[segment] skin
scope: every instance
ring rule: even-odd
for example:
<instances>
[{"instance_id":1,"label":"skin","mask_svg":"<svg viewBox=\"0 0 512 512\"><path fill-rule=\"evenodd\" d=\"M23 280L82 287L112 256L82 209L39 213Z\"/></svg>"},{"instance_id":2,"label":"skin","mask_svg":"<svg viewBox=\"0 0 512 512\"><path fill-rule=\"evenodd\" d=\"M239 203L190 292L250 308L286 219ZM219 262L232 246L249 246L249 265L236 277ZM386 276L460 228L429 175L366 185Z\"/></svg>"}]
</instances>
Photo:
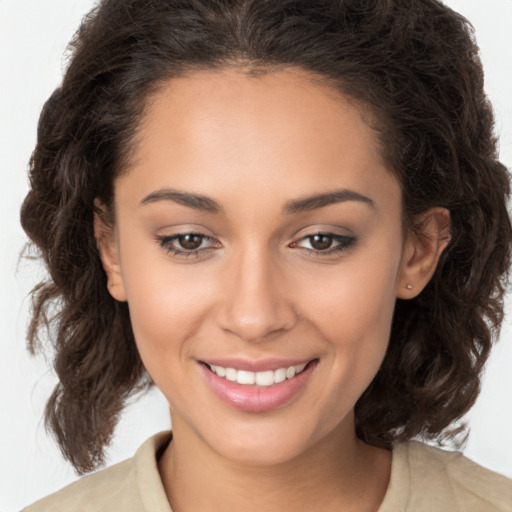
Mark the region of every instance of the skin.
<instances>
[{"instance_id":1,"label":"skin","mask_svg":"<svg viewBox=\"0 0 512 512\"><path fill-rule=\"evenodd\" d=\"M368 126L359 109L303 71L291 68L255 77L229 67L220 72L202 71L168 82L154 95L142 120L131 167L115 182L115 226L113 231L96 219L96 234L112 297L128 302L137 345L146 368L170 404L174 439L158 462L162 480L173 511L254 510L376 510L384 497L390 474L391 453L365 444L355 437L353 407L375 375L385 355L396 296L407 300L419 293L431 277L449 234L449 212L438 207L423 214L424 235L403 233L401 188L381 157L377 133ZM319 361L299 393L281 407L256 413L237 410L217 398L206 382L198 362L211 358L241 358L256 361L272 358ZM288 202L338 190L354 191L366 200L354 197L305 211L284 212ZM209 197L218 204L222 212L204 212L162 193L170 189ZM199 253L184 255L171 254L169 246L185 251L171 235L201 233ZM309 237L320 232L344 237L323 239L344 250L323 254Z\"/></svg>"}]
</instances>

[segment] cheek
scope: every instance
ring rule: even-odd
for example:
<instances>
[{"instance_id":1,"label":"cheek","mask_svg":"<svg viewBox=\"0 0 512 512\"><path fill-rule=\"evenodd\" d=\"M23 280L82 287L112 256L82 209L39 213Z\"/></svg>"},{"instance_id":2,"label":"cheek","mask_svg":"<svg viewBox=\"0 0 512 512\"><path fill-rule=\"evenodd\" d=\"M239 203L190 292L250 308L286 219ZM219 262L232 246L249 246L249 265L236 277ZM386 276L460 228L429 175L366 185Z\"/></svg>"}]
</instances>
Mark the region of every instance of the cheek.
<instances>
[{"instance_id":1,"label":"cheek","mask_svg":"<svg viewBox=\"0 0 512 512\"><path fill-rule=\"evenodd\" d=\"M352 340L354 344L369 336L375 335L379 338L385 338L389 328L396 298L396 284L400 255L395 251L376 251L368 252L362 257L355 257L331 271L321 279L315 276L303 282L304 291L301 295L308 299L304 307L312 318L318 319L318 326L322 326L324 331L331 334L329 339Z\"/></svg>"},{"instance_id":2,"label":"cheek","mask_svg":"<svg viewBox=\"0 0 512 512\"><path fill-rule=\"evenodd\" d=\"M175 265L163 254L156 254L153 248L147 248L142 244L138 244L137 250L125 243L123 255L123 277L134 335L142 359L149 373L156 381L158 373L186 358L193 347L190 343L199 327L205 314L212 292L204 283L204 277L194 270L194 265Z\"/></svg>"},{"instance_id":3,"label":"cheek","mask_svg":"<svg viewBox=\"0 0 512 512\"><path fill-rule=\"evenodd\" d=\"M306 283L305 289L309 290L304 308L308 310L309 316L322 336L329 344L333 362L333 386L341 387L343 393L348 392L356 400L372 380L379 368L387 350L396 296L396 279L399 262L399 254L391 253L386 258L385 251L379 251L379 257L360 258L353 266L348 264L323 282L321 287Z\"/></svg>"}]
</instances>

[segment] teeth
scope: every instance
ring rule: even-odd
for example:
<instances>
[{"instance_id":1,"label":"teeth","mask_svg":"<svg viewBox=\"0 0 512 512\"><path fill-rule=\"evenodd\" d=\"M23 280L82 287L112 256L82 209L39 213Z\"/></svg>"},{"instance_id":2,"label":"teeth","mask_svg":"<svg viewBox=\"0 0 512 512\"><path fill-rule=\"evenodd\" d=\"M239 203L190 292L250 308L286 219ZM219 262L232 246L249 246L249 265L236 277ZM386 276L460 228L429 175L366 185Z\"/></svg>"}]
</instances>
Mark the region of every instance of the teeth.
<instances>
[{"instance_id":1,"label":"teeth","mask_svg":"<svg viewBox=\"0 0 512 512\"><path fill-rule=\"evenodd\" d=\"M287 379L289 379L295 376L296 372L296 370L294 366L292 366L286 369L286 375Z\"/></svg>"},{"instance_id":2,"label":"teeth","mask_svg":"<svg viewBox=\"0 0 512 512\"><path fill-rule=\"evenodd\" d=\"M210 366L211 371L220 377L226 378L228 380L243 385L255 385L266 387L282 382L295 376L303 371L306 366L306 363L300 365L287 367L288 368L280 368L274 371L271 370L259 372L255 372L242 370L237 370L233 368L227 368L215 365Z\"/></svg>"},{"instance_id":3,"label":"teeth","mask_svg":"<svg viewBox=\"0 0 512 512\"><path fill-rule=\"evenodd\" d=\"M214 370L216 374L222 377L226 377L226 368L218 366L217 366L215 370Z\"/></svg>"},{"instance_id":4,"label":"teeth","mask_svg":"<svg viewBox=\"0 0 512 512\"><path fill-rule=\"evenodd\" d=\"M281 368L277 370L275 370L274 375L274 379L275 383L279 383L285 381L286 379L286 370L285 368Z\"/></svg>"},{"instance_id":5,"label":"teeth","mask_svg":"<svg viewBox=\"0 0 512 512\"><path fill-rule=\"evenodd\" d=\"M236 379L237 383L245 385L252 385L255 383L256 377L255 373L250 371L237 370L237 377Z\"/></svg>"},{"instance_id":6,"label":"teeth","mask_svg":"<svg viewBox=\"0 0 512 512\"><path fill-rule=\"evenodd\" d=\"M226 373L226 379L230 381L237 381L237 370L236 370L232 368L227 368L225 369Z\"/></svg>"},{"instance_id":7,"label":"teeth","mask_svg":"<svg viewBox=\"0 0 512 512\"><path fill-rule=\"evenodd\" d=\"M274 371L264 371L262 372L256 372L255 377L256 384L260 386L270 386L274 384L275 382Z\"/></svg>"}]
</instances>

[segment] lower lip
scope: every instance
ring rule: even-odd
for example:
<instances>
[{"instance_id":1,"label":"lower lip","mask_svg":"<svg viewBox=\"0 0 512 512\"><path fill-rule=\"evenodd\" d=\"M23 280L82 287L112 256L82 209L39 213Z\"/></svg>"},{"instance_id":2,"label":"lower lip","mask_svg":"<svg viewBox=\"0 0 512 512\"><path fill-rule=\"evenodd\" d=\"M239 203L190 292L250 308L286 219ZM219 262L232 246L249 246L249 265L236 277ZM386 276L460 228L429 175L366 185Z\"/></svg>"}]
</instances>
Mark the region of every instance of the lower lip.
<instances>
[{"instance_id":1,"label":"lower lip","mask_svg":"<svg viewBox=\"0 0 512 512\"><path fill-rule=\"evenodd\" d=\"M297 395L303 389L316 365L316 361L313 361L299 374L280 383L268 387L243 385L230 381L215 374L204 364L199 365L207 382L212 390L223 402L232 407L241 411L248 412L263 412L275 409L285 404Z\"/></svg>"}]
</instances>

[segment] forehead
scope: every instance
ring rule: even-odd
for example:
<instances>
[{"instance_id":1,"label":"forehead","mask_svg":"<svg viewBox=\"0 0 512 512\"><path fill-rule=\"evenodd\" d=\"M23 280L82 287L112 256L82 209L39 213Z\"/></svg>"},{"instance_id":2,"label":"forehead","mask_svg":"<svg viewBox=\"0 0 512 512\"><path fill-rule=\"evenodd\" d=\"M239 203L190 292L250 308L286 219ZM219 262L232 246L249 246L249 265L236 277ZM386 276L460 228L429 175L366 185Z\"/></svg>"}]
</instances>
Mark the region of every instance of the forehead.
<instances>
[{"instance_id":1,"label":"forehead","mask_svg":"<svg viewBox=\"0 0 512 512\"><path fill-rule=\"evenodd\" d=\"M372 116L368 109L342 94L320 77L299 68L292 67L254 74L238 68L225 68L218 70L202 70L169 80L149 98L142 120L141 128L145 135L153 136L157 132L172 131L172 135L190 136L191 132L198 134L224 132L234 127L244 127L236 139L241 140L245 134L254 136L257 129L261 138L257 142L270 142L263 134L267 133L275 139L277 131L282 133L279 139L308 138L313 142L320 137L327 143L338 138L340 125L351 119L354 129L343 134L348 144L357 139L362 143L367 143L368 149L378 149L378 133L370 128ZM365 133L356 131L358 127L365 127Z\"/></svg>"},{"instance_id":2,"label":"forehead","mask_svg":"<svg viewBox=\"0 0 512 512\"><path fill-rule=\"evenodd\" d=\"M208 195L218 193L217 198L231 191L238 195L242 189L277 196L286 201L286 196L301 196L334 188L354 188L366 195L382 187L383 182L394 181L381 155L378 133L367 124L368 115L353 102L305 71L293 68L269 72L255 76L236 69L229 68L218 71L199 71L167 81L149 100L138 131L138 138L131 167L124 176L130 177L140 195L165 186L190 190Z\"/></svg>"}]
</instances>

